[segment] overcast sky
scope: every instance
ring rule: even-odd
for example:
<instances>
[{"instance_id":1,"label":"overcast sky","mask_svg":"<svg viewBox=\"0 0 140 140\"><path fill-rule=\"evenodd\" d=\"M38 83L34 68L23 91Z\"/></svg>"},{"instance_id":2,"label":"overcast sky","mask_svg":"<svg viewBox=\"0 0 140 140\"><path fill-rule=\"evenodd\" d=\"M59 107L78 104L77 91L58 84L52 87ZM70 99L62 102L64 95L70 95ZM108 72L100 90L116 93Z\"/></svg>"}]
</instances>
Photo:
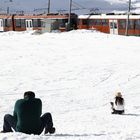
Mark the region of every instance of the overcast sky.
<instances>
[{"instance_id":1,"label":"overcast sky","mask_svg":"<svg viewBox=\"0 0 140 140\"><path fill-rule=\"evenodd\" d=\"M127 10L128 3L125 1L129 1L127 0L73 0L73 4L72 9L80 8L84 8L87 10L81 10L80 12L84 13L85 12L89 12L91 8L95 9L97 8L101 11L105 11L120 10ZM42 8L47 8L48 6L48 0L0 0L0 10L6 10L9 5L11 11L14 11L23 10L27 12L30 12L34 10L34 9L38 9L38 11L45 11L45 9L43 10L39 9ZM59 10L69 10L69 1L71 0L51 0L51 12L57 12ZM72 11L77 13L80 11L78 10L74 10ZM140 0L131 0L134 1L139 1L140 3ZM8 2L11 1L13 2Z\"/></svg>"}]
</instances>

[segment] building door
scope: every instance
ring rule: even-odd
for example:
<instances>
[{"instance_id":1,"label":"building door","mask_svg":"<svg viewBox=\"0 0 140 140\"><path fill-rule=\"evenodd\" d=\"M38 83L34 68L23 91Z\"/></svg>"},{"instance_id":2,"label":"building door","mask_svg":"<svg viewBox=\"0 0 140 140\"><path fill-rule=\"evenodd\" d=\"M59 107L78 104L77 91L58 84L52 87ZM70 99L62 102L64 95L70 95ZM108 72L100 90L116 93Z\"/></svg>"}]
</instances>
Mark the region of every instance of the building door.
<instances>
[{"instance_id":1,"label":"building door","mask_svg":"<svg viewBox=\"0 0 140 140\"><path fill-rule=\"evenodd\" d=\"M109 20L110 34L118 34L118 25L117 20Z\"/></svg>"},{"instance_id":2,"label":"building door","mask_svg":"<svg viewBox=\"0 0 140 140\"><path fill-rule=\"evenodd\" d=\"M3 19L0 19L0 31L4 31L4 28Z\"/></svg>"},{"instance_id":3,"label":"building door","mask_svg":"<svg viewBox=\"0 0 140 140\"><path fill-rule=\"evenodd\" d=\"M26 30L33 30L33 25L32 20L26 20Z\"/></svg>"}]
</instances>

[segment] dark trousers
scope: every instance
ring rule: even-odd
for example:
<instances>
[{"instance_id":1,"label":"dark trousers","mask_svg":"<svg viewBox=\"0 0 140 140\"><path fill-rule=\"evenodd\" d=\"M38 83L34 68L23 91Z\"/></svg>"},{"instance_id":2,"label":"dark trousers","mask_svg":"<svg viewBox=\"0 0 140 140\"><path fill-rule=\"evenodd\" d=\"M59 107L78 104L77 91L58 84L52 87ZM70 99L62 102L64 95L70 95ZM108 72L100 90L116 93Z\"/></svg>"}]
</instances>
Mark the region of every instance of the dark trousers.
<instances>
[{"instance_id":1,"label":"dark trousers","mask_svg":"<svg viewBox=\"0 0 140 140\"><path fill-rule=\"evenodd\" d=\"M3 132L13 132L13 130L16 131L16 126L17 122L13 116L9 114L6 114L4 117ZM46 113L40 117L41 121L41 126L40 131L42 132L45 127L45 131L46 131L52 128L53 127L53 123L51 114L50 113Z\"/></svg>"},{"instance_id":2,"label":"dark trousers","mask_svg":"<svg viewBox=\"0 0 140 140\"><path fill-rule=\"evenodd\" d=\"M114 107L114 103L112 102L110 102L112 111L113 111L112 114L123 114L124 112L124 110L116 110Z\"/></svg>"},{"instance_id":3,"label":"dark trousers","mask_svg":"<svg viewBox=\"0 0 140 140\"><path fill-rule=\"evenodd\" d=\"M112 114L123 114L124 112L124 110L116 110L114 108Z\"/></svg>"}]
</instances>

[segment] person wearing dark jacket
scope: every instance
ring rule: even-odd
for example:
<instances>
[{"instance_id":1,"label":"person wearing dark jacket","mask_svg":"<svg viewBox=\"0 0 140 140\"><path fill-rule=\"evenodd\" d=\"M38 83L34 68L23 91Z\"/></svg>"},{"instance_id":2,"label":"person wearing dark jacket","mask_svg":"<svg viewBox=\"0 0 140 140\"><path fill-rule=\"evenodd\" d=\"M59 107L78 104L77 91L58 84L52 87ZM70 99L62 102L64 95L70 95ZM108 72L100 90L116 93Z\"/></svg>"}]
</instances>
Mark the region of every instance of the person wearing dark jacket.
<instances>
[{"instance_id":1,"label":"person wearing dark jacket","mask_svg":"<svg viewBox=\"0 0 140 140\"><path fill-rule=\"evenodd\" d=\"M109 102L111 103L112 112L113 110L112 114L123 114L124 112L124 98L122 96L121 92L117 92L115 99L115 100L114 104L113 102Z\"/></svg>"},{"instance_id":2,"label":"person wearing dark jacket","mask_svg":"<svg viewBox=\"0 0 140 140\"><path fill-rule=\"evenodd\" d=\"M42 102L39 98L35 98L35 93L31 91L28 91L24 93L24 99L21 99L17 100L15 104L13 116L9 114L6 114L4 117L3 131L1 131L5 133L8 132L13 132L12 128L17 132L22 132L28 134L41 134L45 127L45 129L44 134L50 133L51 134L55 132L55 128L53 127L53 123L51 114L49 113L45 113L45 114L41 116L42 112Z\"/></svg>"}]
</instances>

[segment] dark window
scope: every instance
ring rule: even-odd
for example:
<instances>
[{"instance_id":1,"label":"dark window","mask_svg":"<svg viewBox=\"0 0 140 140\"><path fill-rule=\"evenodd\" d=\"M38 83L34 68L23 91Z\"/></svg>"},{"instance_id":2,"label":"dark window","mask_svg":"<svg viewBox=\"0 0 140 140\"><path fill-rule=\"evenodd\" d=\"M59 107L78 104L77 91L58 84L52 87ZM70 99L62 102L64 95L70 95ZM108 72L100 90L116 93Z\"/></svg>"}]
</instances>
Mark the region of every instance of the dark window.
<instances>
[{"instance_id":1,"label":"dark window","mask_svg":"<svg viewBox=\"0 0 140 140\"><path fill-rule=\"evenodd\" d=\"M126 27L126 20L122 19L120 20L119 21L119 29L125 29Z\"/></svg>"},{"instance_id":2,"label":"dark window","mask_svg":"<svg viewBox=\"0 0 140 140\"><path fill-rule=\"evenodd\" d=\"M37 19L33 19L33 27L38 27L38 23Z\"/></svg>"},{"instance_id":3,"label":"dark window","mask_svg":"<svg viewBox=\"0 0 140 140\"><path fill-rule=\"evenodd\" d=\"M21 27L21 23L20 19L16 19L15 21L16 25L16 27Z\"/></svg>"},{"instance_id":4,"label":"dark window","mask_svg":"<svg viewBox=\"0 0 140 140\"><path fill-rule=\"evenodd\" d=\"M89 19L89 25L91 26L94 25L92 26L97 25L102 25L102 20L98 19Z\"/></svg>"},{"instance_id":5,"label":"dark window","mask_svg":"<svg viewBox=\"0 0 140 140\"><path fill-rule=\"evenodd\" d=\"M25 27L26 26L25 23L25 19L21 19L21 27Z\"/></svg>"},{"instance_id":6,"label":"dark window","mask_svg":"<svg viewBox=\"0 0 140 140\"><path fill-rule=\"evenodd\" d=\"M16 19L15 22L15 26L18 27L25 27L25 19Z\"/></svg>"},{"instance_id":7,"label":"dark window","mask_svg":"<svg viewBox=\"0 0 140 140\"><path fill-rule=\"evenodd\" d=\"M30 26L28 27L32 27L32 22L30 20L29 24L30 22Z\"/></svg>"},{"instance_id":8,"label":"dark window","mask_svg":"<svg viewBox=\"0 0 140 140\"><path fill-rule=\"evenodd\" d=\"M112 22L110 22L110 29L114 29L114 23Z\"/></svg>"},{"instance_id":9,"label":"dark window","mask_svg":"<svg viewBox=\"0 0 140 140\"><path fill-rule=\"evenodd\" d=\"M0 27L3 27L3 19L0 19Z\"/></svg>"},{"instance_id":10,"label":"dark window","mask_svg":"<svg viewBox=\"0 0 140 140\"><path fill-rule=\"evenodd\" d=\"M95 25L94 24L94 20L93 19L89 19L89 26Z\"/></svg>"},{"instance_id":11,"label":"dark window","mask_svg":"<svg viewBox=\"0 0 140 140\"><path fill-rule=\"evenodd\" d=\"M117 24L118 23L114 22L114 29L117 29Z\"/></svg>"},{"instance_id":12,"label":"dark window","mask_svg":"<svg viewBox=\"0 0 140 140\"><path fill-rule=\"evenodd\" d=\"M5 24L4 22L5 26L6 27L10 27L11 25L11 19L5 19Z\"/></svg>"},{"instance_id":13,"label":"dark window","mask_svg":"<svg viewBox=\"0 0 140 140\"><path fill-rule=\"evenodd\" d=\"M26 26L28 29L29 25L29 22L26 22Z\"/></svg>"},{"instance_id":14,"label":"dark window","mask_svg":"<svg viewBox=\"0 0 140 140\"><path fill-rule=\"evenodd\" d=\"M73 29L76 29L77 27L77 19L76 18L72 18L71 21L71 25Z\"/></svg>"},{"instance_id":15,"label":"dark window","mask_svg":"<svg viewBox=\"0 0 140 140\"><path fill-rule=\"evenodd\" d=\"M108 20L106 19L102 19L102 24L103 26L107 26L108 24Z\"/></svg>"},{"instance_id":16,"label":"dark window","mask_svg":"<svg viewBox=\"0 0 140 140\"><path fill-rule=\"evenodd\" d=\"M58 19L57 22L59 23L59 27L65 27L68 22L68 19ZM71 22L72 22L72 21L71 20Z\"/></svg>"},{"instance_id":17,"label":"dark window","mask_svg":"<svg viewBox=\"0 0 140 140\"><path fill-rule=\"evenodd\" d=\"M140 19L136 20L135 21L135 29L140 29Z\"/></svg>"},{"instance_id":18,"label":"dark window","mask_svg":"<svg viewBox=\"0 0 140 140\"><path fill-rule=\"evenodd\" d=\"M101 25L102 23L100 19L95 19L94 22L95 25Z\"/></svg>"},{"instance_id":19,"label":"dark window","mask_svg":"<svg viewBox=\"0 0 140 140\"><path fill-rule=\"evenodd\" d=\"M86 19L82 19L82 25L88 25L88 20Z\"/></svg>"},{"instance_id":20,"label":"dark window","mask_svg":"<svg viewBox=\"0 0 140 140\"><path fill-rule=\"evenodd\" d=\"M130 29L134 29L134 20L129 20L129 24L128 28Z\"/></svg>"},{"instance_id":21,"label":"dark window","mask_svg":"<svg viewBox=\"0 0 140 140\"><path fill-rule=\"evenodd\" d=\"M33 27L42 27L42 23L41 19L33 19Z\"/></svg>"}]
</instances>

